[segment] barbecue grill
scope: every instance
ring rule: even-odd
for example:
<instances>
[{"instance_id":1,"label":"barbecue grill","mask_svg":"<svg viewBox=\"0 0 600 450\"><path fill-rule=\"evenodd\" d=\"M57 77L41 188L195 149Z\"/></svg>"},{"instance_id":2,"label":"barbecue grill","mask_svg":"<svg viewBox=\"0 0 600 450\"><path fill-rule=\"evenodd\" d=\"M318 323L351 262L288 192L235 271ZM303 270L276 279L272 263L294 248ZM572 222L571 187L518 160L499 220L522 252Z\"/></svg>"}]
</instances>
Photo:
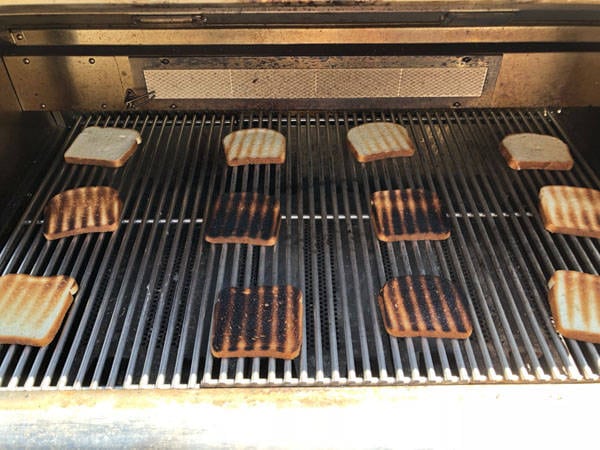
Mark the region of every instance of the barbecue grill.
<instances>
[{"instance_id":1,"label":"barbecue grill","mask_svg":"<svg viewBox=\"0 0 600 450\"><path fill-rule=\"evenodd\" d=\"M485 408L496 425L510 409L515 431L526 421L555 424L561 399L573 409L595 395L600 374L600 346L564 338L555 331L547 299L547 280L559 268L599 274L600 241L546 232L538 212L538 189L552 183L600 189L598 149L600 10L596 5L514 4L482 9L472 4L388 3L191 5L174 2L167 6L70 4L27 6L0 7L2 114L0 153L4 172L1 183L0 274L71 275L81 287L55 339L47 348L0 344L0 415L5 419L4 442L18 446L32 436L41 445L230 445L392 446L399 442L390 414L412 425L406 445L423 448L462 447L466 416L474 408ZM216 359L210 353L211 312L217 295L223 288L291 284L304 292L304 332L300 356L292 361L269 358ZM474 332L469 339L393 338L384 331L376 296L388 278L410 275L437 275L453 281L464 293ZM438 193L452 230L448 241L378 242L370 222L370 194L376 190L422 188ZM246 191L268 194L281 201L281 230L275 247L209 243L204 240L210 206L221 193ZM76 186L110 185L118 190L125 206L118 231L47 241L42 234L44 206L53 195ZM143 143L126 165L118 169L66 164L62 155L76 136L88 125L139 130ZM503 136L520 131L557 136L569 145L576 163L572 171L513 171L497 149ZM381 120L406 127L416 146L415 156L359 164L346 147L346 133L355 126ZM230 132L250 128L272 128L287 137L286 164L228 167L221 141ZM441 438L431 436L423 415L433 407L449 418ZM381 417L376 438L358 434L364 413ZM299 417L317 430L314 438L293 433ZM483 438L491 425L470 416ZM116 434L98 434L97 420ZM533 409L517 410L529 398ZM332 413L345 422L331 424Z\"/></svg>"}]
</instances>

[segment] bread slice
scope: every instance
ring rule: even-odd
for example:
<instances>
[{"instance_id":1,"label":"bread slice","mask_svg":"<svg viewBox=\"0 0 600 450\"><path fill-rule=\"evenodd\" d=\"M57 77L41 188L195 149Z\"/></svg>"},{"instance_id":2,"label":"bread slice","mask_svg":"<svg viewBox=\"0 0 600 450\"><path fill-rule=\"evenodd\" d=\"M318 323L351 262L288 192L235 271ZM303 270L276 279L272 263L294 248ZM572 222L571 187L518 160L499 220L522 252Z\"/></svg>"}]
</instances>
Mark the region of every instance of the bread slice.
<instances>
[{"instance_id":1,"label":"bread slice","mask_svg":"<svg viewBox=\"0 0 600 450\"><path fill-rule=\"evenodd\" d=\"M92 126L84 129L75 139L64 155L66 163L75 164L94 165L117 168L122 166L133 154L142 140L140 135L136 130L110 127L104 128Z\"/></svg>"},{"instance_id":2,"label":"bread slice","mask_svg":"<svg viewBox=\"0 0 600 450\"><path fill-rule=\"evenodd\" d=\"M406 129L400 125L394 123L384 122L375 122L365 124L355 127L348 131L347 136L348 145L353 154L358 161L363 163L392 157L411 156L414 154L414 145Z\"/></svg>"},{"instance_id":3,"label":"bread slice","mask_svg":"<svg viewBox=\"0 0 600 450\"><path fill-rule=\"evenodd\" d=\"M280 202L269 196L248 192L223 194L216 201L208 223L205 237L206 241L216 244L233 243L270 246L276 244L280 225Z\"/></svg>"},{"instance_id":4,"label":"bread slice","mask_svg":"<svg viewBox=\"0 0 600 450\"><path fill-rule=\"evenodd\" d=\"M287 359L294 359L299 355L302 338L303 301L301 290L289 285L281 286L262 286L254 288L227 288L220 292L215 302L212 323L211 353L218 358L245 357L269 357Z\"/></svg>"},{"instance_id":5,"label":"bread slice","mask_svg":"<svg viewBox=\"0 0 600 450\"><path fill-rule=\"evenodd\" d=\"M515 170L530 169L555 170L570 170L573 166L574 162L568 147L563 141L555 137L547 135L528 133L520 133L506 136L502 141L500 145L500 150L510 167Z\"/></svg>"},{"instance_id":6,"label":"bread slice","mask_svg":"<svg viewBox=\"0 0 600 450\"><path fill-rule=\"evenodd\" d=\"M285 137L280 133L274 130L261 128L255 128L236 131L227 135L223 140L223 144L227 163L230 166L237 166L251 164L281 164L285 162L286 142Z\"/></svg>"},{"instance_id":7,"label":"bread slice","mask_svg":"<svg viewBox=\"0 0 600 450\"><path fill-rule=\"evenodd\" d=\"M46 346L53 340L79 287L73 278L66 276L34 276L22 274L8 274L0 277L0 344L17 344L37 346Z\"/></svg>"},{"instance_id":8,"label":"bread slice","mask_svg":"<svg viewBox=\"0 0 600 450\"><path fill-rule=\"evenodd\" d=\"M381 290L378 299L386 331L392 336L399 337L419 337L452 338L464 339L469 337L472 332L472 326L463 301L463 294L449 281L439 277L427 275L395 277L386 283Z\"/></svg>"},{"instance_id":9,"label":"bread slice","mask_svg":"<svg viewBox=\"0 0 600 450\"><path fill-rule=\"evenodd\" d=\"M122 203L116 190L106 186L96 186L94 187L83 187L65 191L53 197L45 207L44 232L46 239L51 240L79 234L95 232L106 232L115 231L118 227L122 210Z\"/></svg>"},{"instance_id":10,"label":"bread slice","mask_svg":"<svg viewBox=\"0 0 600 450\"><path fill-rule=\"evenodd\" d=\"M556 329L563 337L596 343L600 343L600 276L573 271L559 270L554 273L548 283L549 292L548 297Z\"/></svg>"},{"instance_id":11,"label":"bread slice","mask_svg":"<svg viewBox=\"0 0 600 450\"><path fill-rule=\"evenodd\" d=\"M585 237L600 238L600 191L588 188L554 185L541 187L539 194L541 215L546 231Z\"/></svg>"},{"instance_id":12,"label":"bread slice","mask_svg":"<svg viewBox=\"0 0 600 450\"><path fill-rule=\"evenodd\" d=\"M371 219L378 239L385 242L392 242L404 240L441 240L446 239L450 236L450 232L447 219L441 210L440 201L436 194L422 189L407 189L403 190L379 191L373 193L371 199L371 206L372 210Z\"/></svg>"}]
</instances>

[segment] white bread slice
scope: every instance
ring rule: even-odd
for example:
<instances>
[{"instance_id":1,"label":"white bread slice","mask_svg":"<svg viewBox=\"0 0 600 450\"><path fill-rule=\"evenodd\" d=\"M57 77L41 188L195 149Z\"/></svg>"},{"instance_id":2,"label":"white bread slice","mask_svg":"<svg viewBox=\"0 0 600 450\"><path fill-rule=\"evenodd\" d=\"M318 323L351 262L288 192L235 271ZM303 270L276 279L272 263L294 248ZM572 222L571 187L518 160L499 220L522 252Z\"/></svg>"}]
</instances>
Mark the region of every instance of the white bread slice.
<instances>
[{"instance_id":1,"label":"white bread slice","mask_svg":"<svg viewBox=\"0 0 600 450\"><path fill-rule=\"evenodd\" d=\"M347 136L348 145L357 160L362 163L372 161L393 157L412 156L414 153L414 145L406 129L400 125L394 123L384 122L375 122L365 124L355 127L348 131Z\"/></svg>"},{"instance_id":2,"label":"white bread slice","mask_svg":"<svg viewBox=\"0 0 600 450\"><path fill-rule=\"evenodd\" d=\"M230 166L237 166L251 164L281 164L285 162L286 141L285 137L280 133L275 130L260 128L239 130L229 134L223 139L223 143L227 164Z\"/></svg>"},{"instance_id":3,"label":"white bread slice","mask_svg":"<svg viewBox=\"0 0 600 450\"><path fill-rule=\"evenodd\" d=\"M573 271L559 270L554 273L548 283L549 292L548 296L551 309L557 331L566 338L597 343L600 343L600 276Z\"/></svg>"},{"instance_id":4,"label":"white bread slice","mask_svg":"<svg viewBox=\"0 0 600 450\"><path fill-rule=\"evenodd\" d=\"M541 187L539 192L540 206L540 211L545 228L551 232L585 237L600 238L600 191L589 188L555 185Z\"/></svg>"},{"instance_id":5,"label":"white bread slice","mask_svg":"<svg viewBox=\"0 0 600 450\"><path fill-rule=\"evenodd\" d=\"M570 170L573 166L574 162L568 147L563 141L553 136L530 133L520 133L506 136L502 141L500 145L500 150L510 167L515 170L530 169L555 170Z\"/></svg>"},{"instance_id":6,"label":"white bread slice","mask_svg":"<svg viewBox=\"0 0 600 450\"><path fill-rule=\"evenodd\" d=\"M73 278L66 276L34 276L22 274L8 274L0 277L0 344L17 344L37 346L45 346L53 340L79 287Z\"/></svg>"},{"instance_id":7,"label":"white bread slice","mask_svg":"<svg viewBox=\"0 0 600 450\"><path fill-rule=\"evenodd\" d=\"M123 166L125 163L133 154L142 140L140 135L136 130L119 128L104 128L92 126L84 129L75 139L64 155L65 161L72 164L96 165L100 166L117 168Z\"/></svg>"}]
</instances>

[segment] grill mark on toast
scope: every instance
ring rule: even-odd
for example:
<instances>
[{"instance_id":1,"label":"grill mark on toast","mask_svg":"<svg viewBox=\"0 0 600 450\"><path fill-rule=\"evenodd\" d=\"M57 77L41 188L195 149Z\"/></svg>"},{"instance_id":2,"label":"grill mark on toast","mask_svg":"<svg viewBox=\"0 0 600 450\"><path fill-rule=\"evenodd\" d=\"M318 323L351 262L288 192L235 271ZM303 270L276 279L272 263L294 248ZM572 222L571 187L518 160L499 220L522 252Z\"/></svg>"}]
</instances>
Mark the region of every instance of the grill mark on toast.
<instances>
[{"instance_id":1,"label":"grill mark on toast","mask_svg":"<svg viewBox=\"0 0 600 450\"><path fill-rule=\"evenodd\" d=\"M437 277L428 275L414 276L409 275L390 279L382 289L379 299L380 307L386 329L390 335L398 337L412 337L467 338L472 332L472 327L462 299L462 293L456 289L454 285L447 280ZM403 318L408 317L408 322Z\"/></svg>"},{"instance_id":2,"label":"grill mark on toast","mask_svg":"<svg viewBox=\"0 0 600 450\"><path fill-rule=\"evenodd\" d=\"M302 296L300 291L291 286L262 286L255 288L229 288L221 291L215 304L213 323L211 350L216 357L271 357L291 359L297 356L301 342L302 316ZM227 303L227 308L218 306L220 302Z\"/></svg>"}]
</instances>

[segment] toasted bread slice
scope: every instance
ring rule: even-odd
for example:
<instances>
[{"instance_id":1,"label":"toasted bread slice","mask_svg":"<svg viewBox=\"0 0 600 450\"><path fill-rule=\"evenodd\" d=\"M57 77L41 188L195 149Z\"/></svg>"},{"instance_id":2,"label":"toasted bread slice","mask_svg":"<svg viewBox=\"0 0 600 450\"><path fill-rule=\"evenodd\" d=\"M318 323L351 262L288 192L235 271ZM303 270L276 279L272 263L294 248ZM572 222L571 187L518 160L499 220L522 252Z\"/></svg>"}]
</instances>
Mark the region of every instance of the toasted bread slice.
<instances>
[{"instance_id":1,"label":"toasted bread slice","mask_svg":"<svg viewBox=\"0 0 600 450\"><path fill-rule=\"evenodd\" d=\"M600 343L600 276L573 271L559 270L554 273L548 283L549 290L548 297L556 329L563 337L596 343Z\"/></svg>"},{"instance_id":2,"label":"toasted bread slice","mask_svg":"<svg viewBox=\"0 0 600 450\"><path fill-rule=\"evenodd\" d=\"M347 136L348 145L356 159L361 163L394 157L411 156L414 154L414 145L406 129L400 125L394 123L384 122L374 122L357 126L348 131Z\"/></svg>"},{"instance_id":3,"label":"toasted bread slice","mask_svg":"<svg viewBox=\"0 0 600 450\"><path fill-rule=\"evenodd\" d=\"M66 163L75 164L94 165L117 168L123 166L125 163L133 154L142 140L140 135L136 130L110 127L104 128L92 126L84 129L75 139L64 155Z\"/></svg>"},{"instance_id":4,"label":"toasted bread slice","mask_svg":"<svg viewBox=\"0 0 600 450\"><path fill-rule=\"evenodd\" d=\"M0 277L0 344L17 344L37 346L46 346L53 340L79 287L73 278L66 276L35 276L20 274L8 274Z\"/></svg>"},{"instance_id":5,"label":"toasted bread slice","mask_svg":"<svg viewBox=\"0 0 600 450\"><path fill-rule=\"evenodd\" d=\"M251 164L281 164L285 162L286 142L285 136L275 130L259 128L240 130L230 133L223 139L223 143L227 164L230 166L237 166Z\"/></svg>"},{"instance_id":6,"label":"toasted bread slice","mask_svg":"<svg viewBox=\"0 0 600 450\"><path fill-rule=\"evenodd\" d=\"M570 170L573 166L574 162L568 147L563 141L553 136L529 133L520 133L506 136L502 141L500 145L500 150L510 167L515 170L530 169L555 170Z\"/></svg>"},{"instance_id":7,"label":"toasted bread slice","mask_svg":"<svg viewBox=\"0 0 600 450\"><path fill-rule=\"evenodd\" d=\"M559 233L585 237L600 238L600 191L594 189L568 186L551 186L542 186L539 193L541 215L546 230L555 233Z\"/></svg>"},{"instance_id":8,"label":"toasted bread slice","mask_svg":"<svg viewBox=\"0 0 600 450\"><path fill-rule=\"evenodd\" d=\"M205 238L208 242L217 244L232 243L271 246L276 243L280 225L280 202L269 196L248 192L221 195L216 201L208 223Z\"/></svg>"},{"instance_id":9,"label":"toasted bread slice","mask_svg":"<svg viewBox=\"0 0 600 450\"><path fill-rule=\"evenodd\" d=\"M220 292L215 303L212 324L211 352L214 356L220 358L243 357L269 357L287 359L296 358L300 352L302 337L303 304L301 291L290 285L282 286L262 286L254 288L227 288Z\"/></svg>"},{"instance_id":10,"label":"toasted bread slice","mask_svg":"<svg viewBox=\"0 0 600 450\"><path fill-rule=\"evenodd\" d=\"M98 186L94 187L83 187L65 191L53 197L45 207L44 234L47 240L51 240L79 234L95 232L106 232L115 231L118 227L122 209L122 203L116 190L106 186Z\"/></svg>"},{"instance_id":11,"label":"toasted bread slice","mask_svg":"<svg viewBox=\"0 0 600 450\"><path fill-rule=\"evenodd\" d=\"M450 232L447 219L441 210L440 201L436 194L422 189L407 189L403 190L379 191L373 193L371 199L372 212L371 217L375 232L379 240L386 242L392 242L404 240L441 240L446 239L450 236Z\"/></svg>"},{"instance_id":12,"label":"toasted bread slice","mask_svg":"<svg viewBox=\"0 0 600 450\"><path fill-rule=\"evenodd\" d=\"M399 337L416 337L457 338L461 339L468 338L472 332L472 326L463 301L463 294L449 281L439 277L426 275L406 276L391 279L381 289L378 299L386 331L392 336Z\"/></svg>"}]
</instances>

